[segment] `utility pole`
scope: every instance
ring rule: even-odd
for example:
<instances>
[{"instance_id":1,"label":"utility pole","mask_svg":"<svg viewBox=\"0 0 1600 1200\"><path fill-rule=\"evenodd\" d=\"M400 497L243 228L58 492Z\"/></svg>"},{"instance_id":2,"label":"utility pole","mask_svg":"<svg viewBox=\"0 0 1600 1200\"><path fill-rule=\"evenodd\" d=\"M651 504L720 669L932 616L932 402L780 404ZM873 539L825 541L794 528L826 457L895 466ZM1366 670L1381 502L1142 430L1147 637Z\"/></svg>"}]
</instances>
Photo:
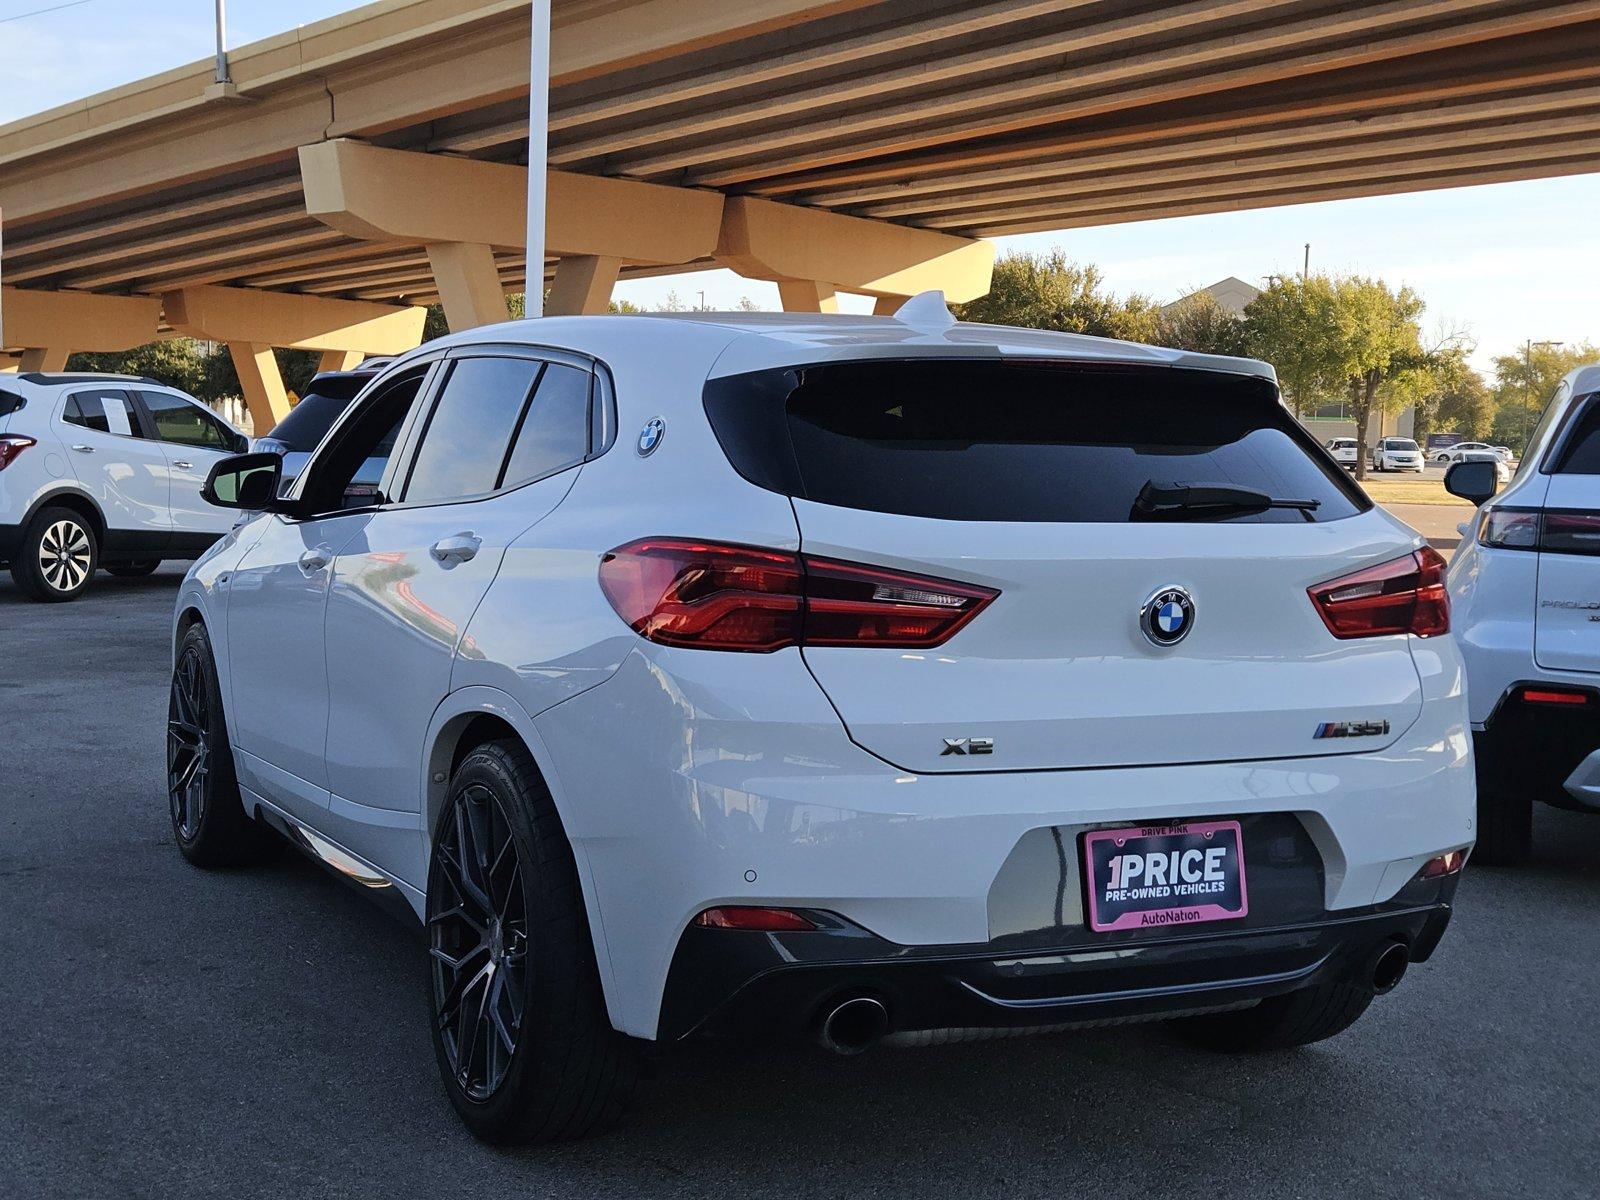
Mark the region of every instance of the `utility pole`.
<instances>
[{"instance_id":1,"label":"utility pole","mask_svg":"<svg viewBox=\"0 0 1600 1200\"><path fill-rule=\"evenodd\" d=\"M1527 396L1530 406L1537 400L1534 390L1531 363L1531 352L1533 348L1558 348L1564 345L1563 341L1546 340L1537 342L1530 339L1525 342L1525 383L1527 391Z\"/></svg>"},{"instance_id":2,"label":"utility pole","mask_svg":"<svg viewBox=\"0 0 1600 1200\"><path fill-rule=\"evenodd\" d=\"M226 0L215 0L216 50L215 76L214 82L218 84L230 84L231 80L227 57L226 32Z\"/></svg>"},{"instance_id":3,"label":"utility pole","mask_svg":"<svg viewBox=\"0 0 1600 1200\"><path fill-rule=\"evenodd\" d=\"M1302 282L1308 281L1309 275L1309 262L1311 245L1309 242L1304 244L1304 257L1302 277Z\"/></svg>"},{"instance_id":4,"label":"utility pole","mask_svg":"<svg viewBox=\"0 0 1600 1200\"><path fill-rule=\"evenodd\" d=\"M551 0L532 0L532 11L528 151L527 240L525 296L525 315L530 318L543 316L543 302L548 160L548 143L550 66Z\"/></svg>"}]
</instances>

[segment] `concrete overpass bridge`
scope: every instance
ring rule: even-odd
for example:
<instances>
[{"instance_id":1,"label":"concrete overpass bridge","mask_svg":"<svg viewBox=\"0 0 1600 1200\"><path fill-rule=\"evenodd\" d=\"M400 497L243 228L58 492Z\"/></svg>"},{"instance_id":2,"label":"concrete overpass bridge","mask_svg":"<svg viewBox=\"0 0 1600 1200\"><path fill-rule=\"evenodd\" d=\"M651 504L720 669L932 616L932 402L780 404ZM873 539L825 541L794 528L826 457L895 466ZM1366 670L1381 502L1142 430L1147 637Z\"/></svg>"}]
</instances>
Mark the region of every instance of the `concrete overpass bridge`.
<instances>
[{"instance_id":1,"label":"concrete overpass bridge","mask_svg":"<svg viewBox=\"0 0 1600 1200\"><path fill-rule=\"evenodd\" d=\"M616 279L721 267L777 283L786 308L828 311L841 291L876 297L884 307L929 286L964 301L987 290L995 235L1588 172L1600 169L1600 0L1410 0L1353 4L1307 0L554 0L546 280L550 312L603 312ZM4 356L30 368L57 367L74 350L121 350L164 334L189 334L229 344L259 429L287 409L271 346L317 349L328 365L416 344L423 304L441 300L454 328L504 318L504 291L524 288L529 17L527 0L385 0L231 53L232 85L215 85L210 62L167 73L0 127Z\"/></svg>"}]
</instances>

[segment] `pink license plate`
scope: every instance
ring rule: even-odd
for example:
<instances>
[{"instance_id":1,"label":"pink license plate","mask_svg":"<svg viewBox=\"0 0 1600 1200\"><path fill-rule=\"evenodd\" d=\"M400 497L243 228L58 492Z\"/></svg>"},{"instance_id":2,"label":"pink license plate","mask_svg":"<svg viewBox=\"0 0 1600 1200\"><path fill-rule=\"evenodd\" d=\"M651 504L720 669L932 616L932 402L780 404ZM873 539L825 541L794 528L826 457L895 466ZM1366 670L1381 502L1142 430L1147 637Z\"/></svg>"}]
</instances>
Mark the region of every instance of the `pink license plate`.
<instances>
[{"instance_id":1,"label":"pink license plate","mask_svg":"<svg viewBox=\"0 0 1600 1200\"><path fill-rule=\"evenodd\" d=\"M1241 828L1238 821L1210 821L1093 831L1083 836L1084 869L1088 885L1089 926L1095 931L1181 927L1244 917L1248 911Z\"/></svg>"}]
</instances>

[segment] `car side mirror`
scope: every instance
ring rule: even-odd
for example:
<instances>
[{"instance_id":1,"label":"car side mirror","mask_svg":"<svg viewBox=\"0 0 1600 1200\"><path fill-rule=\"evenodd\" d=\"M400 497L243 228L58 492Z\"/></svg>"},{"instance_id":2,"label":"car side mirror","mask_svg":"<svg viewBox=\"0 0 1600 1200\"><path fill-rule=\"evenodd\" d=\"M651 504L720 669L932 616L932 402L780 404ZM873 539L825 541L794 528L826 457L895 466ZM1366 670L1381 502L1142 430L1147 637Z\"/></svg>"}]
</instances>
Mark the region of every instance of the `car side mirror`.
<instances>
[{"instance_id":1,"label":"car side mirror","mask_svg":"<svg viewBox=\"0 0 1600 1200\"><path fill-rule=\"evenodd\" d=\"M214 506L252 511L273 509L278 496L282 467L282 457L269 453L245 453L221 459L213 466L201 491L202 498Z\"/></svg>"},{"instance_id":2,"label":"car side mirror","mask_svg":"<svg viewBox=\"0 0 1600 1200\"><path fill-rule=\"evenodd\" d=\"M1444 483L1447 492L1480 506L1495 495L1498 488L1497 464L1489 461L1463 461L1451 465L1446 472Z\"/></svg>"}]
</instances>

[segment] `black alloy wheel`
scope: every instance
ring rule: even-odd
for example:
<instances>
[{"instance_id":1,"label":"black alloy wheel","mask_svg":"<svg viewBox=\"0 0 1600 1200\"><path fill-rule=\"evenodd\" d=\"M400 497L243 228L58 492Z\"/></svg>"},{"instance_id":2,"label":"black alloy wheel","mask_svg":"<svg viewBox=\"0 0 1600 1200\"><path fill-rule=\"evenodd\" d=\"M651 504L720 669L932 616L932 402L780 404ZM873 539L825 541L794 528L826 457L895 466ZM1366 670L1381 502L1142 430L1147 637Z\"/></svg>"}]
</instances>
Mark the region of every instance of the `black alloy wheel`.
<instances>
[{"instance_id":1,"label":"black alloy wheel","mask_svg":"<svg viewBox=\"0 0 1600 1200\"><path fill-rule=\"evenodd\" d=\"M213 745L210 723L211 706L205 665L198 645L186 642L175 666L170 693L167 738L167 779L172 822L181 844L192 843L198 838L206 811Z\"/></svg>"},{"instance_id":2,"label":"black alloy wheel","mask_svg":"<svg viewBox=\"0 0 1600 1200\"><path fill-rule=\"evenodd\" d=\"M459 790L434 852L434 884L444 890L429 889L443 907L429 919L435 1021L454 1080L469 1099L482 1103L499 1091L518 1046L529 993L529 939L520 853L509 820L491 789L477 784Z\"/></svg>"}]
</instances>

